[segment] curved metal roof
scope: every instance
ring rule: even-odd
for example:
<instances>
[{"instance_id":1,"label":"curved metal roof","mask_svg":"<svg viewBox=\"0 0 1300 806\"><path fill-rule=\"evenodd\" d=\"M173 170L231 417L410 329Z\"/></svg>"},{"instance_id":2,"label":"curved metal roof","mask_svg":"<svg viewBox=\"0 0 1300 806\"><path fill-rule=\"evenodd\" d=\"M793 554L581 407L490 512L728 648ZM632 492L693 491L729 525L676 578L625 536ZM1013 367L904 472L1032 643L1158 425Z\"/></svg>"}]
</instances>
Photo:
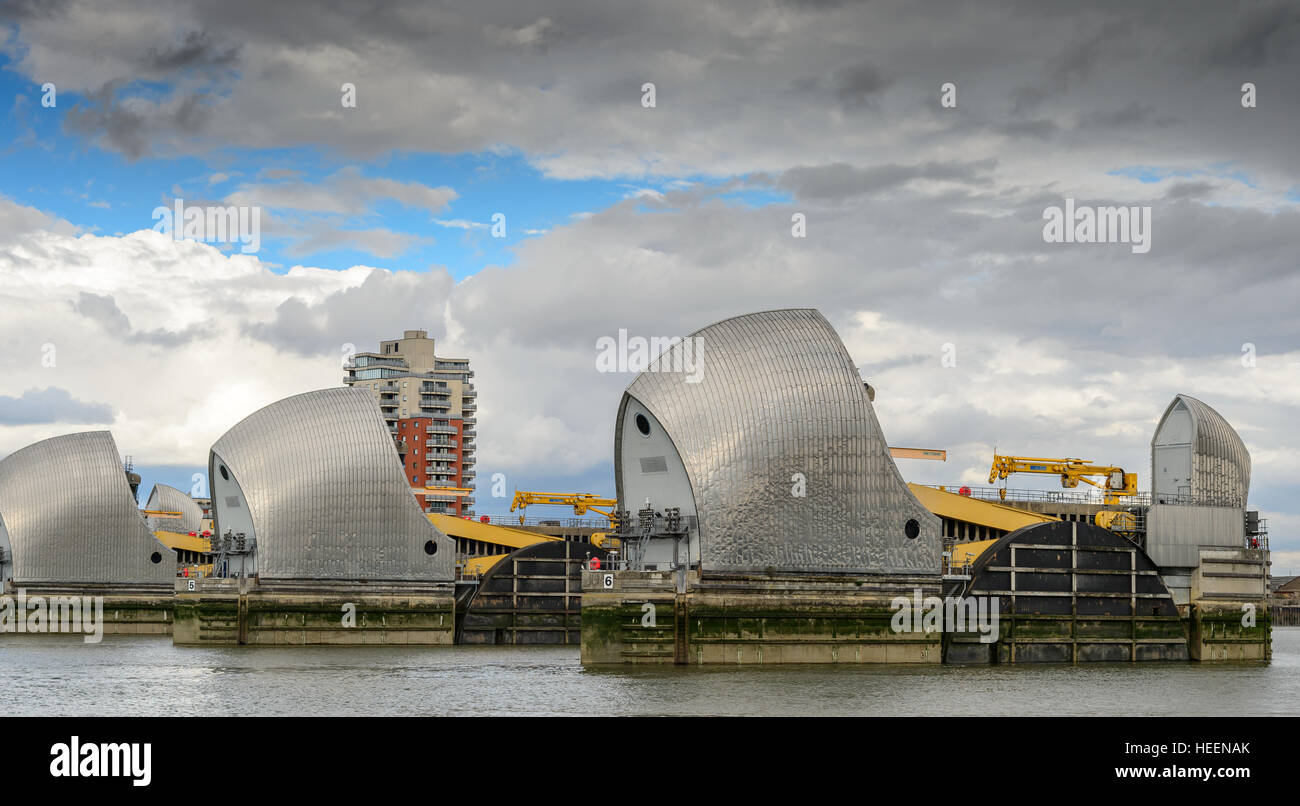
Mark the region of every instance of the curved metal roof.
<instances>
[{"instance_id":1,"label":"curved metal roof","mask_svg":"<svg viewBox=\"0 0 1300 806\"><path fill-rule=\"evenodd\" d=\"M830 323L817 310L797 309L755 313L718 322L691 335L703 357L699 382L688 382L686 373L668 371L683 366L680 343L666 351L629 385L622 402L616 427L615 466L620 502L625 502L622 451L623 420L631 398L650 410L674 443L689 477L699 521L701 569L707 572L760 572L770 569L789 572L940 573L941 522L914 497L897 471L857 368ZM806 496L792 496L792 476L799 472L806 478ZM909 520L917 521L918 537L908 538L904 531Z\"/></svg>"},{"instance_id":2,"label":"curved metal roof","mask_svg":"<svg viewBox=\"0 0 1300 806\"><path fill-rule=\"evenodd\" d=\"M1178 394L1170 403L1161 418L1152 439L1153 457L1155 446L1162 444L1162 433L1170 417L1181 408L1190 414L1193 432L1192 439L1193 457L1191 494L1193 499L1242 506L1246 505L1251 475L1251 456L1243 441L1235 430L1222 415L1204 402L1184 394Z\"/></svg>"},{"instance_id":3,"label":"curved metal roof","mask_svg":"<svg viewBox=\"0 0 1300 806\"><path fill-rule=\"evenodd\" d=\"M257 572L261 578L442 581L453 579L455 543L429 522L412 494L391 435L368 389L340 387L299 394L266 406L234 426L211 447L209 466L217 534L224 534L238 511L250 520L256 544ZM433 543L434 555L426 553L428 543Z\"/></svg>"},{"instance_id":4,"label":"curved metal roof","mask_svg":"<svg viewBox=\"0 0 1300 806\"><path fill-rule=\"evenodd\" d=\"M14 583L83 583L172 584L176 573L176 555L155 538L140 514L128 484L119 453L109 431L70 434L41 441L14 452L0 462L0 508L12 547Z\"/></svg>"},{"instance_id":5,"label":"curved metal roof","mask_svg":"<svg viewBox=\"0 0 1300 806\"><path fill-rule=\"evenodd\" d=\"M146 510L177 512L181 513L181 519L156 517L147 518L151 531L167 531L185 534L191 531L197 532L201 530L203 518L202 510L190 496L177 488L162 484L155 484L146 505Z\"/></svg>"}]
</instances>

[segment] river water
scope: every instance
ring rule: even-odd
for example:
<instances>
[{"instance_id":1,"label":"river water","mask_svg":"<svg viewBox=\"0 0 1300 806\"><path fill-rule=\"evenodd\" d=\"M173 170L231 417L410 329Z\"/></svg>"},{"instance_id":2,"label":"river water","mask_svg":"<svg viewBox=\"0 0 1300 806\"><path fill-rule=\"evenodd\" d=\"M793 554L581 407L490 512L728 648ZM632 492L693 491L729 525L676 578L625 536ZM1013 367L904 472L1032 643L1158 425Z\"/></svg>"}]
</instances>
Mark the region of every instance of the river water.
<instances>
[{"instance_id":1,"label":"river water","mask_svg":"<svg viewBox=\"0 0 1300 806\"><path fill-rule=\"evenodd\" d=\"M101 644L91 646L72 636L0 636L0 715L1030 715L1300 715L1300 628L1274 628L1272 664L1094 664L1074 666L933 667L825 666L583 669L577 648L459 647L175 648L168 637L106 636Z\"/></svg>"}]
</instances>

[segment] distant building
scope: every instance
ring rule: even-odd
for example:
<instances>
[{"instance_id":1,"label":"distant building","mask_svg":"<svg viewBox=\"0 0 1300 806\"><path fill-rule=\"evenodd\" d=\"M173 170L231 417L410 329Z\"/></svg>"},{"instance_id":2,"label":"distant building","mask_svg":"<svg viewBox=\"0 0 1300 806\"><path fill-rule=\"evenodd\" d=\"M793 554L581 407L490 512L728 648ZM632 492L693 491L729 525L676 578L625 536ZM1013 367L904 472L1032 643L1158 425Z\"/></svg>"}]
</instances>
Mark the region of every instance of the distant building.
<instances>
[{"instance_id":1,"label":"distant building","mask_svg":"<svg viewBox=\"0 0 1300 806\"><path fill-rule=\"evenodd\" d=\"M1283 599L1300 599L1300 576L1285 576L1281 577L1275 577L1270 580L1270 593L1274 598Z\"/></svg>"},{"instance_id":2,"label":"distant building","mask_svg":"<svg viewBox=\"0 0 1300 806\"><path fill-rule=\"evenodd\" d=\"M358 352L345 367L344 385L370 390L378 402L387 426L398 446L406 476L414 486L475 488L476 391L470 379L474 376L467 359L437 357L433 340L422 330L406 330L402 338L381 342L378 352ZM425 512L472 517L474 496L428 495L416 496Z\"/></svg>"}]
</instances>

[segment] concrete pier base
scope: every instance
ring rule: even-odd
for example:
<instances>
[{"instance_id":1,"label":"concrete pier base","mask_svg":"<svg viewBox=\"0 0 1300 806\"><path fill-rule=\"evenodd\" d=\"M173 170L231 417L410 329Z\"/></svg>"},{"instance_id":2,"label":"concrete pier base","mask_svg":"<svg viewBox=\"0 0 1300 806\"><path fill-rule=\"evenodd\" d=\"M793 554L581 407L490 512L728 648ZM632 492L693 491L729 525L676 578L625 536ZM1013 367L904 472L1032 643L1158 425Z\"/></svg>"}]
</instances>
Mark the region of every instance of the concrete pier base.
<instances>
[{"instance_id":1,"label":"concrete pier base","mask_svg":"<svg viewBox=\"0 0 1300 806\"><path fill-rule=\"evenodd\" d=\"M1271 661L1271 612L1257 602L1202 602L1192 603L1188 608L1189 652L1193 660L1204 662L1245 661Z\"/></svg>"},{"instance_id":2,"label":"concrete pier base","mask_svg":"<svg viewBox=\"0 0 1300 806\"><path fill-rule=\"evenodd\" d=\"M21 608L29 619L38 606L45 610L48 618L57 618L62 609L76 601L84 617L100 612L94 602L97 597L102 597L102 635L170 635L173 627L173 597L171 591L157 586L85 585L24 585L19 588L11 587L9 582L3 593L13 602L12 618ZM55 630L48 622L44 629L34 633L24 630L22 634L65 634L64 629ZM7 628L0 635L18 633ZM92 611L87 609L86 602L91 602ZM85 635L84 627L76 632Z\"/></svg>"},{"instance_id":3,"label":"concrete pier base","mask_svg":"<svg viewBox=\"0 0 1300 806\"><path fill-rule=\"evenodd\" d=\"M1187 606L1185 616L1189 626L1189 654L1195 661L1207 662L1271 660L1271 639L1272 615L1267 605L1268 553L1260 549L1217 548L1199 551L1199 564L1191 576L1191 603Z\"/></svg>"},{"instance_id":4,"label":"concrete pier base","mask_svg":"<svg viewBox=\"0 0 1300 806\"><path fill-rule=\"evenodd\" d=\"M941 635L936 632L895 632L890 624L895 611L889 604L897 596L911 597L918 588L924 596L939 595L939 583L936 577L734 576L702 577L696 572L679 579L678 572L583 571L581 659L584 665L641 663L695 665L910 663L936 664L941 662Z\"/></svg>"},{"instance_id":5,"label":"concrete pier base","mask_svg":"<svg viewBox=\"0 0 1300 806\"><path fill-rule=\"evenodd\" d=\"M191 580L177 580L174 644L188 646L233 645L449 645L454 642L455 604L453 583L303 582L267 582L250 579L193 579L194 589L190 589Z\"/></svg>"}]
</instances>

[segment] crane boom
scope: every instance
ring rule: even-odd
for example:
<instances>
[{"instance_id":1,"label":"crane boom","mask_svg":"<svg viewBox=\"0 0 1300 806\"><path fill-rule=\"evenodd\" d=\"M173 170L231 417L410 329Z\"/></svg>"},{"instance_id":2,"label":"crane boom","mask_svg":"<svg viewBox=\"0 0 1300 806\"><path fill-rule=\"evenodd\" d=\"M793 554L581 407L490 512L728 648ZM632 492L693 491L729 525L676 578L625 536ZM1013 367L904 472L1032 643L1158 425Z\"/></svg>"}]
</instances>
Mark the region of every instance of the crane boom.
<instances>
[{"instance_id":1,"label":"crane boom","mask_svg":"<svg viewBox=\"0 0 1300 806\"><path fill-rule=\"evenodd\" d=\"M525 491L517 491L509 510L523 509L532 504L571 506L575 516L582 516L589 510L604 516L615 526L617 518L613 508L617 506L617 499L602 498L591 494L582 493L574 494Z\"/></svg>"},{"instance_id":2,"label":"crane boom","mask_svg":"<svg viewBox=\"0 0 1300 806\"><path fill-rule=\"evenodd\" d=\"M1063 459L999 455L995 454L989 476L990 485L1000 478L1004 480L1014 473L1024 473L1054 475L1060 476L1062 488L1076 488L1080 481L1103 490L1105 503L1110 504L1120 503L1120 498L1137 495L1137 477L1135 473L1126 473L1119 467L1094 464L1091 460L1067 458ZM1005 487L1000 495L1005 499ZM1092 477L1102 477L1100 482Z\"/></svg>"}]
</instances>

